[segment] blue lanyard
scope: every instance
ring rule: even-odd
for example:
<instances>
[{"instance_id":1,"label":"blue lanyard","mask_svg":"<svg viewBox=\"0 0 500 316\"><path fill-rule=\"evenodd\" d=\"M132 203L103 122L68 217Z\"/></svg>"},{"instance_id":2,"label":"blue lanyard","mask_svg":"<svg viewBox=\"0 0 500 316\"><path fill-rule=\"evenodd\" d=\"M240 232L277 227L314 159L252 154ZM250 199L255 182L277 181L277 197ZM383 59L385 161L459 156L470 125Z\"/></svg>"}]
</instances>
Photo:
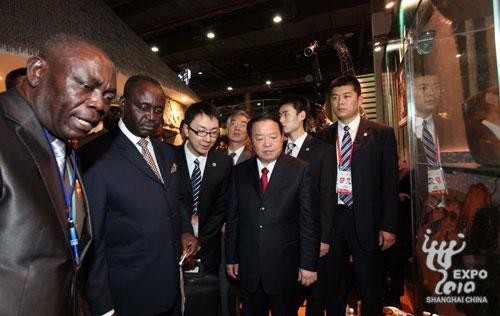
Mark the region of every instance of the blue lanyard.
<instances>
[{"instance_id":1,"label":"blue lanyard","mask_svg":"<svg viewBox=\"0 0 500 316\"><path fill-rule=\"evenodd\" d=\"M58 166L57 167L61 188L63 192L67 208L67 215L69 234L69 238L70 246L72 251L73 257L77 265L80 263L79 249L78 234L74 223L74 219L76 210L75 205L75 185L77 180L76 173L76 153L74 149L71 149L70 154L71 160L71 164L67 160L65 167L68 171L72 164L73 170L72 174L68 172L68 180L70 184L69 191L66 187L66 182L64 178L65 172L60 170ZM47 140L53 156L55 161L55 155L51 143L52 138L48 130L44 128L44 133Z\"/></svg>"}]
</instances>

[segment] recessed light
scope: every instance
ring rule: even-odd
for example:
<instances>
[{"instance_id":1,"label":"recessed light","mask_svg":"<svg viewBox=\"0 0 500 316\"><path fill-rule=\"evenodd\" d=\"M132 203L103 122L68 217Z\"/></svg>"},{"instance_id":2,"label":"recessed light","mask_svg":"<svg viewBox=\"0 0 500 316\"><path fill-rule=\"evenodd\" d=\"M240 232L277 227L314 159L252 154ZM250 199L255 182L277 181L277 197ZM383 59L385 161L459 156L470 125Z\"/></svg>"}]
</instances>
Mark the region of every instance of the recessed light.
<instances>
[{"instance_id":1,"label":"recessed light","mask_svg":"<svg viewBox=\"0 0 500 316\"><path fill-rule=\"evenodd\" d=\"M390 1L386 3L385 7L386 9L390 9L394 7L395 4L394 1Z\"/></svg>"},{"instance_id":2,"label":"recessed light","mask_svg":"<svg viewBox=\"0 0 500 316\"><path fill-rule=\"evenodd\" d=\"M215 38L215 33L211 31L210 31L206 34L207 38L211 39Z\"/></svg>"},{"instance_id":3,"label":"recessed light","mask_svg":"<svg viewBox=\"0 0 500 316\"><path fill-rule=\"evenodd\" d=\"M153 46L152 45L151 50L156 53L157 51L158 53L159 49L157 46Z\"/></svg>"},{"instance_id":4,"label":"recessed light","mask_svg":"<svg viewBox=\"0 0 500 316\"><path fill-rule=\"evenodd\" d=\"M203 75L203 72L202 71L198 71L198 75Z\"/></svg>"},{"instance_id":5,"label":"recessed light","mask_svg":"<svg viewBox=\"0 0 500 316\"><path fill-rule=\"evenodd\" d=\"M459 58L463 55L459 53L454 56L457 58Z\"/></svg>"},{"instance_id":6,"label":"recessed light","mask_svg":"<svg viewBox=\"0 0 500 316\"><path fill-rule=\"evenodd\" d=\"M229 86L227 88L228 91L233 91L233 87Z\"/></svg>"},{"instance_id":7,"label":"recessed light","mask_svg":"<svg viewBox=\"0 0 500 316\"><path fill-rule=\"evenodd\" d=\"M264 83L267 85L271 85L271 81L269 80L268 80Z\"/></svg>"},{"instance_id":8,"label":"recessed light","mask_svg":"<svg viewBox=\"0 0 500 316\"><path fill-rule=\"evenodd\" d=\"M278 14L273 17L273 22L276 23L280 23L282 21L282 17Z\"/></svg>"},{"instance_id":9,"label":"recessed light","mask_svg":"<svg viewBox=\"0 0 500 316\"><path fill-rule=\"evenodd\" d=\"M257 106L260 106L261 104L261 102L259 102L258 101Z\"/></svg>"}]
</instances>

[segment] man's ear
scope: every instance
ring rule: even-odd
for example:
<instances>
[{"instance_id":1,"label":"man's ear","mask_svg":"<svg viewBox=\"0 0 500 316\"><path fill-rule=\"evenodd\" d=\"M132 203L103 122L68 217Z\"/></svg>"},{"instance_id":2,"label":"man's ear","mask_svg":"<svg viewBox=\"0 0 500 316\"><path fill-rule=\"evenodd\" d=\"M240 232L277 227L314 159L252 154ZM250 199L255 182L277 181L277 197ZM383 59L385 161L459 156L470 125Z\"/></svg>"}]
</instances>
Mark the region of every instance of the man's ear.
<instances>
[{"instance_id":1,"label":"man's ear","mask_svg":"<svg viewBox=\"0 0 500 316\"><path fill-rule=\"evenodd\" d=\"M305 111L301 111L298 115L298 117L300 120L304 120L306 119L306 115Z\"/></svg>"},{"instance_id":2,"label":"man's ear","mask_svg":"<svg viewBox=\"0 0 500 316\"><path fill-rule=\"evenodd\" d=\"M29 83L32 87L37 87L40 83L47 70L48 66L47 61L42 58L43 57L32 57L28 59L27 66L27 79Z\"/></svg>"},{"instance_id":3,"label":"man's ear","mask_svg":"<svg viewBox=\"0 0 500 316\"><path fill-rule=\"evenodd\" d=\"M182 132L183 134L187 139L189 137L189 133L188 126L185 122L182 126L181 134Z\"/></svg>"}]
</instances>

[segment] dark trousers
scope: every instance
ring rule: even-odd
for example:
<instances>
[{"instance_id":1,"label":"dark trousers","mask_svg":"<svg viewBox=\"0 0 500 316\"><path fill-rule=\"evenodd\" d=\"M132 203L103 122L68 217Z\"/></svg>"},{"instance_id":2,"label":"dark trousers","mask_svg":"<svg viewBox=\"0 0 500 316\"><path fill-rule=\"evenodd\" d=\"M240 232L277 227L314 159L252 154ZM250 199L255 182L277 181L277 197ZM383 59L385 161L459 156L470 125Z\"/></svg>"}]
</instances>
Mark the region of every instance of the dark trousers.
<instances>
[{"instance_id":1,"label":"dark trousers","mask_svg":"<svg viewBox=\"0 0 500 316\"><path fill-rule=\"evenodd\" d=\"M300 287L298 293L299 291L299 296L297 310L303 303L306 299L306 316L323 316L326 305L326 301L328 300L327 293L327 285L328 267L327 256L321 257L318 262L318 278L316 282L311 285L307 287Z\"/></svg>"},{"instance_id":2,"label":"dark trousers","mask_svg":"<svg viewBox=\"0 0 500 316\"><path fill-rule=\"evenodd\" d=\"M260 316L269 316L269 311L270 309L273 316L297 316L296 304L297 298L297 292L295 288L280 295L270 295L265 292L261 282L259 282L256 292L250 292L243 288L241 288L241 293L243 304L243 312L245 315Z\"/></svg>"},{"instance_id":3,"label":"dark trousers","mask_svg":"<svg viewBox=\"0 0 500 316\"><path fill-rule=\"evenodd\" d=\"M328 286L329 298L327 301L327 316L344 316L345 312L346 302L349 289L348 285L349 255L352 255L354 263L354 269L359 292L362 302L362 316L377 316L382 314L382 260L381 251L378 249L372 252L362 249L357 239L355 226L353 208L339 207L335 216L335 226L331 252L328 259L331 273L328 278Z\"/></svg>"}]
</instances>

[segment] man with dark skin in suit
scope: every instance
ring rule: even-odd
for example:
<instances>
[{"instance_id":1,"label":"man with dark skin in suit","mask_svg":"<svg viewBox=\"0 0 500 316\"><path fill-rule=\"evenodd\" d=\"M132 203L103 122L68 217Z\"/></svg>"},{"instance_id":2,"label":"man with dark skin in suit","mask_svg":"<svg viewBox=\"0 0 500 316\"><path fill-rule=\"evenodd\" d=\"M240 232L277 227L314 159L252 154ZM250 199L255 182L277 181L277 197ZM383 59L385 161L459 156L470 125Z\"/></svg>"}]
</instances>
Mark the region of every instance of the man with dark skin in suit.
<instances>
[{"instance_id":1,"label":"man with dark skin in suit","mask_svg":"<svg viewBox=\"0 0 500 316\"><path fill-rule=\"evenodd\" d=\"M120 315L151 315L174 316L180 315L179 271L178 267L180 243L184 252L190 257L197 251L197 242L187 219L182 218L182 204L174 152L169 146L151 138L161 123L165 104L165 95L159 83L150 77L138 75L128 78L124 90L123 116L116 127L80 149L85 175L85 179L89 186L89 200L93 210L93 220L95 236L94 259L90 267L87 285L88 294L93 315L116 312Z\"/></svg>"}]
</instances>

